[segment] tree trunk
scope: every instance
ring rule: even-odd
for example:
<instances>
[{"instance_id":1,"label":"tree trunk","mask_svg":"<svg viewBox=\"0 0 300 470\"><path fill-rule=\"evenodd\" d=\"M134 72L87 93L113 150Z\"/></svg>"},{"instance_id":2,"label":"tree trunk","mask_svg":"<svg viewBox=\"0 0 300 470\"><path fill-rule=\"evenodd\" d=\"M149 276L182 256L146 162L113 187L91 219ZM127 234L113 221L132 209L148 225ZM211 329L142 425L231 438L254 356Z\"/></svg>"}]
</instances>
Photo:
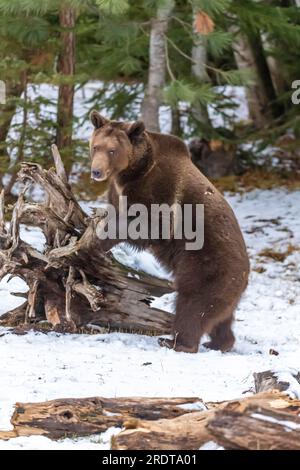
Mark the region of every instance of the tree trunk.
<instances>
[{"instance_id":1,"label":"tree trunk","mask_svg":"<svg viewBox=\"0 0 300 470\"><path fill-rule=\"evenodd\" d=\"M258 65L255 56L248 38L245 34L238 32L236 27L231 27L230 30L236 34L234 45L234 54L237 66L239 70L252 69L255 76L255 81L256 82L246 87L247 98L250 116L256 128L263 128L272 117L271 111L269 105L269 97L264 85Z\"/></svg>"},{"instance_id":2,"label":"tree trunk","mask_svg":"<svg viewBox=\"0 0 300 470\"><path fill-rule=\"evenodd\" d=\"M156 18L152 20L151 25L149 56L149 68L148 81L143 102L141 108L142 118L148 130L154 132L160 132L159 119L159 110L162 100L162 91L165 84L166 62L166 42L165 35L167 31L169 19L174 5L173 0L167 0L163 5L158 7Z\"/></svg>"},{"instance_id":3,"label":"tree trunk","mask_svg":"<svg viewBox=\"0 0 300 470\"><path fill-rule=\"evenodd\" d=\"M10 163L10 160L7 151L6 145L6 141L12 120L14 116L17 106L18 99L20 98L25 88L26 81L25 78L25 73L21 74L21 78L20 82L11 84L9 80L6 84L6 105L0 105L0 157L1 161L0 168L0 192L3 187L2 178L6 172Z\"/></svg>"},{"instance_id":4,"label":"tree trunk","mask_svg":"<svg viewBox=\"0 0 300 470\"><path fill-rule=\"evenodd\" d=\"M1 325L15 324L17 318L28 324L45 319L58 330L75 331L91 323L109 328L118 328L152 334L170 333L173 315L150 307L153 298L172 291L170 283L122 266L109 255L103 252L100 239L96 236L96 230L103 217L103 210L90 218L82 211L67 182L67 177L57 148L53 145L53 153L56 169L44 170L37 164L23 164L18 178L27 185L15 205L9 229L4 225L4 195L2 191L0 202L0 279L7 274L17 275L26 281L30 288L27 301L27 305L0 320ZM38 252L19 238L19 226L21 222L40 227L44 233L47 245L43 253ZM46 201L42 204L33 204L24 200L24 193L28 186L28 182L38 183L46 192Z\"/></svg>"},{"instance_id":5,"label":"tree trunk","mask_svg":"<svg viewBox=\"0 0 300 470\"><path fill-rule=\"evenodd\" d=\"M172 106L171 111L172 124L171 129L171 134L176 136L181 137L182 133L180 115L180 111L177 105L177 107Z\"/></svg>"},{"instance_id":6,"label":"tree trunk","mask_svg":"<svg viewBox=\"0 0 300 470\"><path fill-rule=\"evenodd\" d=\"M76 17L75 8L69 5L63 5L60 10L59 17L60 27L62 28L61 37L61 51L58 60L58 72L61 76L62 82L59 87L57 114L57 121L58 125L57 130L57 145L59 149L70 149L72 142L73 103L74 99L74 84L67 83L74 76L75 70L75 34L74 30ZM71 170L72 162L69 157L66 161L66 168L68 175Z\"/></svg>"},{"instance_id":7,"label":"tree trunk","mask_svg":"<svg viewBox=\"0 0 300 470\"><path fill-rule=\"evenodd\" d=\"M262 33L261 37L263 48L266 54L266 60L270 73L273 85L277 96L285 92L288 88L281 72L281 65L276 58L269 54L268 51L272 50L272 45L269 40L266 33Z\"/></svg>"},{"instance_id":8,"label":"tree trunk","mask_svg":"<svg viewBox=\"0 0 300 470\"><path fill-rule=\"evenodd\" d=\"M268 65L263 47L262 39L260 33L256 33L256 35L249 37L250 46L252 49L254 56L257 69L258 76L259 76L266 94L268 101L268 108L269 108L271 117L280 117L283 112L283 108L281 104L276 101L277 97L275 87L272 80L271 72Z\"/></svg>"},{"instance_id":9,"label":"tree trunk","mask_svg":"<svg viewBox=\"0 0 300 470\"><path fill-rule=\"evenodd\" d=\"M206 67L207 61L207 51L205 41L203 35L198 32L194 31L194 40L192 50L192 57L193 61L192 68L192 75L196 78L199 83L204 83L210 81L207 71ZM201 104L197 104L192 106L192 113L195 119L200 125L204 127L208 127L211 125L208 113L207 107ZM193 14L195 21L195 15L197 14L197 10L195 8Z\"/></svg>"},{"instance_id":10,"label":"tree trunk","mask_svg":"<svg viewBox=\"0 0 300 470\"><path fill-rule=\"evenodd\" d=\"M20 164L23 161L26 137L27 126L28 116L28 105L27 86L28 88L27 79L27 75L28 74L24 73L24 80L23 78L24 87L23 114L21 126L19 140L18 139L17 155L13 167L10 172L10 178L5 188L5 195L10 195L13 187L17 179L17 175Z\"/></svg>"}]
</instances>

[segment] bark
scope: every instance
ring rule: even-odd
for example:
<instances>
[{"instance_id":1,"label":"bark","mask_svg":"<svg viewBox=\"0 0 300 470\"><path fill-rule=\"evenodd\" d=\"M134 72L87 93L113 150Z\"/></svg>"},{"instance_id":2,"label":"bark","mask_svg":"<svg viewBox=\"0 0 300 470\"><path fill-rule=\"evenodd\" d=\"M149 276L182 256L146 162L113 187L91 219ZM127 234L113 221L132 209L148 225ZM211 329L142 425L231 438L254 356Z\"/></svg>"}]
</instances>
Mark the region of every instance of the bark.
<instances>
[{"instance_id":1,"label":"bark","mask_svg":"<svg viewBox=\"0 0 300 470\"><path fill-rule=\"evenodd\" d=\"M167 31L169 19L174 5L173 0L167 0L164 4L158 7L156 18L152 20L151 27L149 53L149 68L148 81L143 102L141 108L142 118L148 130L154 132L160 132L159 119L159 110L162 100L162 92L165 84L166 64L166 42L165 35Z\"/></svg>"},{"instance_id":2,"label":"bark","mask_svg":"<svg viewBox=\"0 0 300 470\"><path fill-rule=\"evenodd\" d=\"M60 399L39 403L17 403L11 421L13 431L0 431L0 440L19 436L42 435L52 439L98 434L113 426L124 429L112 439L112 449L121 450L196 450L208 441L212 440L226 449L236 449L263 450L280 449L291 450L300 448L300 420L299 416L300 401L290 399L287 395L273 391L225 402L204 404L200 398L108 398L98 397L74 399Z\"/></svg>"},{"instance_id":3,"label":"bark","mask_svg":"<svg viewBox=\"0 0 300 470\"><path fill-rule=\"evenodd\" d=\"M201 412L194 412L190 414L185 414L177 418L169 420L163 419L153 422L142 420L129 420L125 425L126 430L115 436L112 441L112 449L117 450L167 450L196 450L204 444L213 438L207 428L208 419L212 416L213 411L203 411Z\"/></svg>"},{"instance_id":4,"label":"bark","mask_svg":"<svg viewBox=\"0 0 300 470\"><path fill-rule=\"evenodd\" d=\"M270 416L274 420L281 419L290 420L297 425L300 419L297 415L300 408L300 402L295 400L289 400L287 396L275 393L265 393L229 402L210 404L207 411L195 411L188 415L184 415L170 420L163 419L153 422L145 420L129 420L125 425L125 430L114 437L112 443L112 448L118 450L197 450L205 443L211 440L227 449L240 448L251 449L271 446L271 435L277 433L275 442L276 448L292 448L300 431L294 434L290 444L288 440L288 435L283 426L278 427L276 423L266 421ZM267 438L264 434L263 430L268 422ZM252 417L252 413L258 413L259 417ZM238 423L234 422L235 417Z\"/></svg>"},{"instance_id":5,"label":"bark","mask_svg":"<svg viewBox=\"0 0 300 470\"><path fill-rule=\"evenodd\" d=\"M271 117L275 118L280 117L284 110L282 106L276 99L277 98L275 88L273 84L271 73L268 65L263 47L261 35L257 32L255 36L249 36L249 42L253 52L259 77L261 81L266 95L268 100L268 107Z\"/></svg>"},{"instance_id":6,"label":"bark","mask_svg":"<svg viewBox=\"0 0 300 470\"><path fill-rule=\"evenodd\" d=\"M24 85L24 98L23 115L19 138L18 145L16 160L14 161L14 165L12 169L9 181L5 188L5 195L9 195L15 183L17 178L17 174L20 164L24 157L24 152L26 136L27 126L28 115L27 104L28 106L27 99L27 75L25 72L23 81Z\"/></svg>"},{"instance_id":7,"label":"bark","mask_svg":"<svg viewBox=\"0 0 300 470\"><path fill-rule=\"evenodd\" d=\"M269 370L262 372L258 373L254 373L255 389L256 393L268 391L273 390L277 390L282 392L286 391L290 388L292 391L295 387L291 384L294 382L297 388L297 383L300 384L300 372L295 371L295 372L286 371L285 375L286 375L287 381L279 380L275 372Z\"/></svg>"},{"instance_id":8,"label":"bark","mask_svg":"<svg viewBox=\"0 0 300 470\"><path fill-rule=\"evenodd\" d=\"M237 66L239 70L249 69L253 70L255 83L247 86L246 91L250 117L253 121L255 127L260 128L265 126L272 116L271 110L269 106L269 97L262 78L253 49L248 38L245 34L238 32L235 27L231 27L231 31L235 33L234 54Z\"/></svg>"},{"instance_id":9,"label":"bark","mask_svg":"<svg viewBox=\"0 0 300 470\"><path fill-rule=\"evenodd\" d=\"M179 136L180 137L182 133L180 116L180 112L178 107L172 107L171 110L171 116L172 120L171 133L173 135Z\"/></svg>"},{"instance_id":10,"label":"bark","mask_svg":"<svg viewBox=\"0 0 300 470\"><path fill-rule=\"evenodd\" d=\"M5 229L3 209L0 213L0 279L6 274L17 275L26 281L30 289L25 312L24 308L0 320L1 325L15 325L22 312L26 315L22 320L27 324L35 323L42 319L47 319L50 324L60 330L75 331L91 323L109 328L114 328L153 334L170 333L173 315L150 307L153 298L172 291L170 283L123 266L102 250L100 240L96 234L97 224L103 219L103 211L96 213L94 217L89 217L82 211L67 182L67 176L57 149L54 145L53 152L56 169L44 170L38 165L23 163L18 177L26 185L14 207L9 229ZM19 227L21 222L41 228L46 238L46 248L43 253L38 252L19 238ZM24 193L31 182L39 184L46 193L45 203L35 204L25 201ZM4 205L2 192L0 206Z\"/></svg>"},{"instance_id":11,"label":"bark","mask_svg":"<svg viewBox=\"0 0 300 470\"><path fill-rule=\"evenodd\" d=\"M192 50L192 58L193 62L192 69L192 75L201 83L210 82L206 67L207 61L207 50L205 42L203 35L195 32L194 35L194 40ZM192 112L194 117L201 125L206 126L210 126L210 121L207 108L206 106L199 104L192 106ZM197 12L198 11L194 10L194 19Z\"/></svg>"},{"instance_id":12,"label":"bark","mask_svg":"<svg viewBox=\"0 0 300 470\"><path fill-rule=\"evenodd\" d=\"M13 431L0 431L0 440L20 436L43 435L51 439L98 434L104 432L111 427L121 427L130 420L145 419L150 422L162 419L169 420L190 412L185 408L200 400L196 398L111 398L93 397L91 398L69 399L60 399L39 403L16 403L15 410L11 419Z\"/></svg>"},{"instance_id":13,"label":"bark","mask_svg":"<svg viewBox=\"0 0 300 470\"><path fill-rule=\"evenodd\" d=\"M11 122L16 110L17 104L17 99L20 98L24 90L26 84L25 75L22 73L20 82L16 83L9 83L11 82L6 83L6 98L7 104L1 106L1 115L0 138L0 142L4 142L7 136L10 126Z\"/></svg>"},{"instance_id":14,"label":"bark","mask_svg":"<svg viewBox=\"0 0 300 470\"><path fill-rule=\"evenodd\" d=\"M214 418L208 424L208 429L211 433L216 441L227 449L254 450L300 450L300 417L288 412L282 412L278 410L254 406L250 406L241 412L237 412L226 409L216 413Z\"/></svg>"},{"instance_id":15,"label":"bark","mask_svg":"<svg viewBox=\"0 0 300 470\"><path fill-rule=\"evenodd\" d=\"M285 92L288 88L286 84L285 80L281 72L281 65L275 57L268 53L268 50L272 50L272 45L269 40L266 33L262 33L261 37L263 48L266 53L266 61L269 69L272 82L275 91L277 96Z\"/></svg>"},{"instance_id":16,"label":"bark","mask_svg":"<svg viewBox=\"0 0 300 470\"><path fill-rule=\"evenodd\" d=\"M6 167L8 168L10 162L6 147L6 141L9 131L12 119L13 119L17 106L17 102L20 97L24 91L26 82L25 78L25 74L22 74L20 82L16 83L8 82L6 84L6 105L0 105L0 119L1 123L0 128L0 145L1 147L0 152L0 157L2 161L0 167L0 191L3 187L2 182L2 178L5 173Z\"/></svg>"},{"instance_id":17,"label":"bark","mask_svg":"<svg viewBox=\"0 0 300 470\"><path fill-rule=\"evenodd\" d=\"M76 16L75 8L69 5L63 5L60 10L59 17L60 27L62 28L61 37L62 48L58 60L58 71L64 81L72 79L75 72L75 34L74 30L75 26ZM63 82L59 87L58 99L57 118L58 127L57 130L57 145L59 149L70 148L72 144L72 130L73 112L74 90L74 84L67 83ZM71 172L72 161L67 158L66 163L67 172Z\"/></svg>"}]
</instances>

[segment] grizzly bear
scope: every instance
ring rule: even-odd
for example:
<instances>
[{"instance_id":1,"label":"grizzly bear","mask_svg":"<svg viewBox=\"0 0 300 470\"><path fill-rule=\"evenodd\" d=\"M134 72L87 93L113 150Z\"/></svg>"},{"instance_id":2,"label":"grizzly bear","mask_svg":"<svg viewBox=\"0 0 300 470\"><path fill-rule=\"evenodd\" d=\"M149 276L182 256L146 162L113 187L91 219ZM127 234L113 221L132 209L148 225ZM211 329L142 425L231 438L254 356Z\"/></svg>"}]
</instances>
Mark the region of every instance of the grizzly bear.
<instances>
[{"instance_id":1,"label":"grizzly bear","mask_svg":"<svg viewBox=\"0 0 300 470\"><path fill-rule=\"evenodd\" d=\"M126 196L128 207L138 203L143 204L150 208L151 204L200 204L204 204L204 244L200 250L187 250L184 239L132 240L126 240L138 249L149 249L163 266L174 274L176 294L176 313L173 326L173 339L159 339L159 344L180 351L194 353L198 351L199 343L203 334L210 335L210 341L205 343L205 347L225 352L231 349L235 339L231 328L234 313L241 296L247 285L249 272L249 261L243 237L239 225L231 208L220 193L192 162L186 145L177 137L147 131L142 121L132 123L112 121L106 119L96 111L92 111L91 118L94 130L90 140L91 168L91 178L97 181L108 181L108 201L118 210L120 196ZM103 241L103 249L108 250L121 241L117 238Z\"/></svg>"}]
</instances>

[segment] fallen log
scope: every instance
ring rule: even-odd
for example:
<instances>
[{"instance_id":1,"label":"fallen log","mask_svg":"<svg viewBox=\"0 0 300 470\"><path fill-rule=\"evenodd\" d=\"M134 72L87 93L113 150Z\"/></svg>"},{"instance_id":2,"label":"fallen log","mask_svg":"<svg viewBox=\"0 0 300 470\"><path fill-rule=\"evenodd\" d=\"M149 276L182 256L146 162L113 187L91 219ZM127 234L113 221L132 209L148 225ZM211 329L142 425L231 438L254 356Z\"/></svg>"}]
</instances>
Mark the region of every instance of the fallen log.
<instances>
[{"instance_id":1,"label":"fallen log","mask_svg":"<svg viewBox=\"0 0 300 470\"><path fill-rule=\"evenodd\" d=\"M0 431L0 439L6 439L19 436L43 435L51 439L97 434L105 431L112 426L121 427L130 420L142 419L150 422L161 419L170 420L184 414L190 414L195 407L205 407L199 398L107 398L93 397L78 399L59 399L41 403L17 403L11 421L13 431Z\"/></svg>"},{"instance_id":2,"label":"fallen log","mask_svg":"<svg viewBox=\"0 0 300 470\"><path fill-rule=\"evenodd\" d=\"M232 411L228 409L224 409L221 411L216 411L214 418L208 422L207 427L216 442L228 449L253 450L300 450L300 420L299 416L292 413L262 407L249 405L242 412Z\"/></svg>"},{"instance_id":3,"label":"fallen log","mask_svg":"<svg viewBox=\"0 0 300 470\"><path fill-rule=\"evenodd\" d=\"M209 441L213 441L227 449L247 449L251 450L264 449L300 449L300 443L300 401L291 399L287 395L274 391L225 402L205 404L198 398L104 398L60 399L42 403L17 403L11 421L13 431L0 431L0 439L4 440L19 436L42 435L51 439L98 434L113 426L125 429L112 438L112 449L121 450L196 450Z\"/></svg>"},{"instance_id":4,"label":"fallen log","mask_svg":"<svg viewBox=\"0 0 300 470\"><path fill-rule=\"evenodd\" d=\"M214 410L189 413L171 420L163 419L153 422L142 420L130 420L124 423L126 430L121 432L112 438L112 450L196 450L207 442L213 439L207 427L208 419L213 415Z\"/></svg>"},{"instance_id":5,"label":"fallen log","mask_svg":"<svg viewBox=\"0 0 300 470\"><path fill-rule=\"evenodd\" d=\"M103 219L103 210L90 217L81 209L66 179L62 161L55 145L52 149L56 169L44 170L39 164L23 163L17 179L25 185L13 209L11 220L8 227L4 219L4 192L0 198L0 279L8 274L22 278L30 286L26 305L0 318L0 326L7 326L19 324L34 324L45 319L56 329L66 331L75 331L90 323L111 329L119 329L150 334L165 334L170 332L173 319L172 314L150 307L153 297L158 297L173 290L170 282L134 270L121 265L108 253L103 252L100 241L96 234L97 224ZM20 239L20 223L38 227L43 231L46 242L45 248L42 253ZM45 192L45 202L36 204L26 200L26 191L31 183L38 184Z\"/></svg>"},{"instance_id":6,"label":"fallen log","mask_svg":"<svg viewBox=\"0 0 300 470\"><path fill-rule=\"evenodd\" d=\"M162 419L154 422L143 420L132 420L124 424L125 430L114 436L112 440L112 448L116 450L197 450L205 443L211 440L227 449L234 449L238 448L245 449L272 448L271 443L272 433L277 435L273 448L288 448L292 449L299 433L294 433L292 441L288 443L288 432L283 425L278 425L277 421L284 419L285 423L290 418L296 427L300 421L298 414L300 410L300 401L292 400L285 395L274 392L260 394L238 400L220 403L210 404L208 411L196 412L169 420ZM267 438L263 431L266 421L269 428ZM233 423L235 417L239 418L237 424ZM257 429L252 429L257 425Z\"/></svg>"}]
</instances>

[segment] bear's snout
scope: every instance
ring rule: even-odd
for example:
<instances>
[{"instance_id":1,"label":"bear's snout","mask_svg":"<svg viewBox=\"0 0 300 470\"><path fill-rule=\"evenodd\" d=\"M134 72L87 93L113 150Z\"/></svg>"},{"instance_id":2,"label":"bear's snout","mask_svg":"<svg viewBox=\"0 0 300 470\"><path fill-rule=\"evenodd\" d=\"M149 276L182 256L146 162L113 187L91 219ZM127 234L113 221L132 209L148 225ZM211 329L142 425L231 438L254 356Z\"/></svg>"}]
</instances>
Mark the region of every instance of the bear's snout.
<instances>
[{"instance_id":1,"label":"bear's snout","mask_svg":"<svg viewBox=\"0 0 300 470\"><path fill-rule=\"evenodd\" d=\"M91 173L91 178L95 180L99 180L103 179L104 173L99 169L95 169L97 170L92 170Z\"/></svg>"}]
</instances>

